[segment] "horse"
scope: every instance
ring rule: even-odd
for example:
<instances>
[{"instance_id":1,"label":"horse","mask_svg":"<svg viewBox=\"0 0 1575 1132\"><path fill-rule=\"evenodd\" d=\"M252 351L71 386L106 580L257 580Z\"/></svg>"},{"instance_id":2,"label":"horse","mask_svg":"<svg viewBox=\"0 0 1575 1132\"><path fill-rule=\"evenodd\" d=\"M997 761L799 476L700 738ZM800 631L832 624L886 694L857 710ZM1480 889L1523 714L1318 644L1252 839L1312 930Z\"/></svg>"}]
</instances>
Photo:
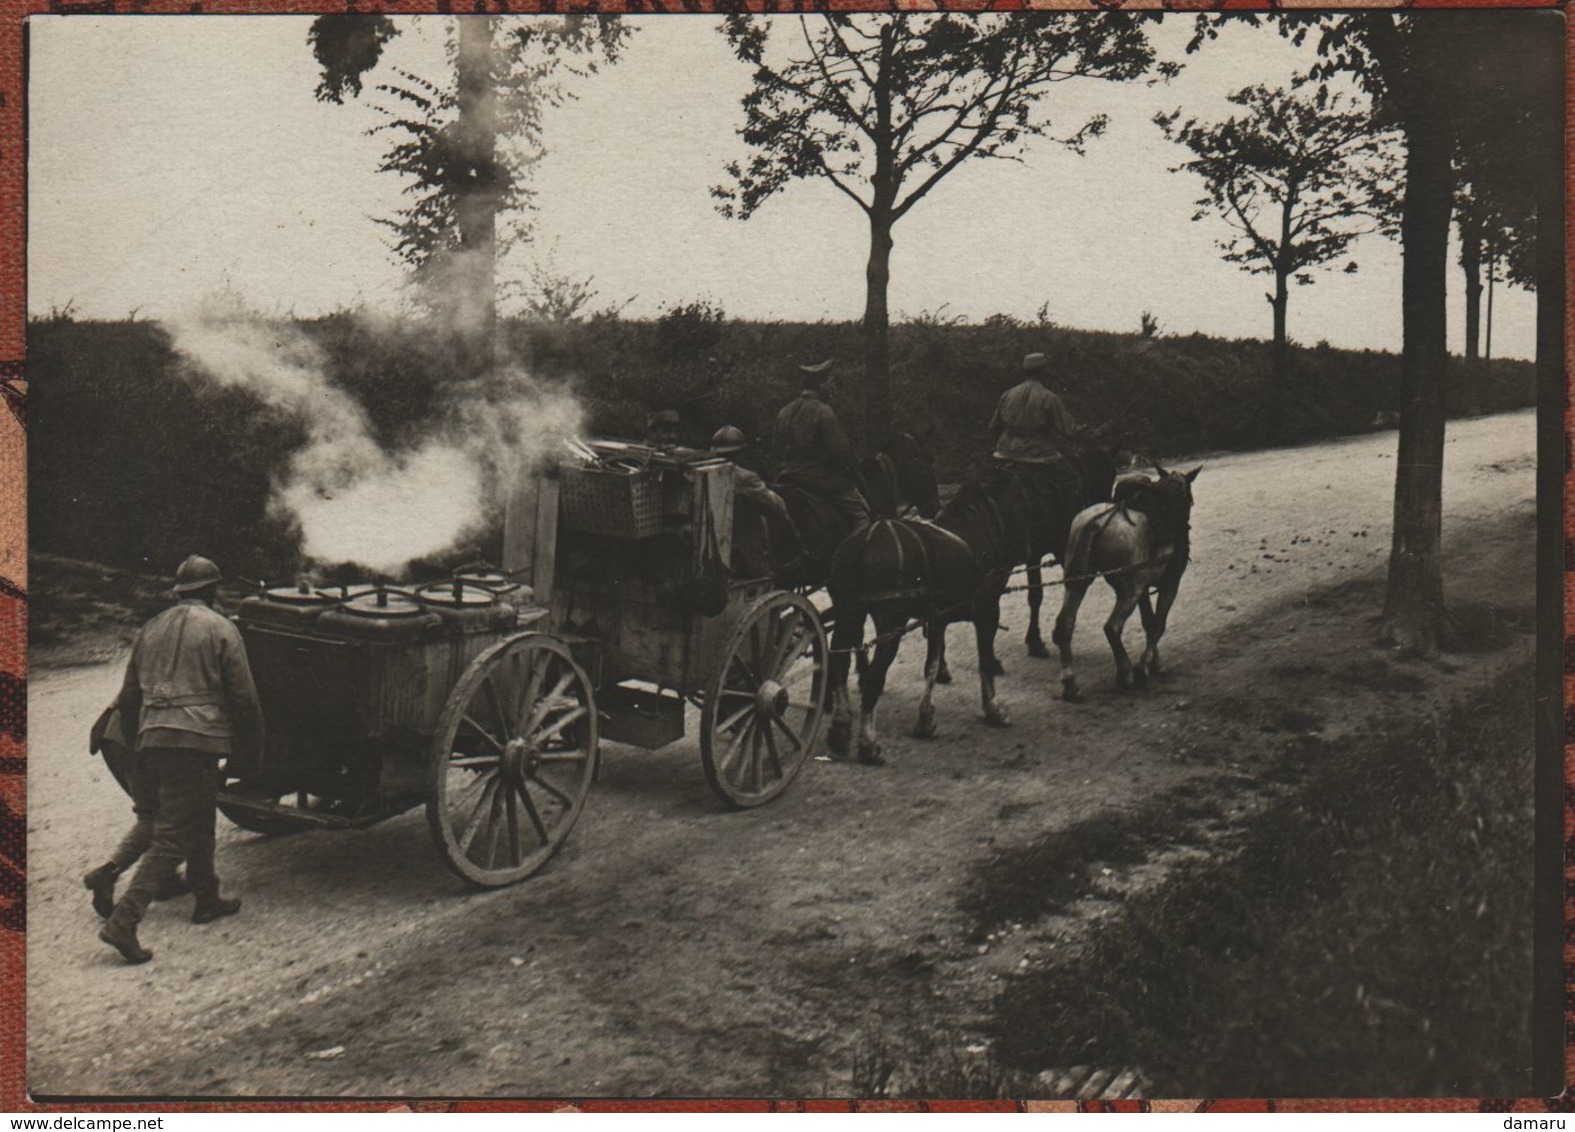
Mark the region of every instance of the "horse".
<instances>
[{"instance_id":1,"label":"horse","mask_svg":"<svg viewBox=\"0 0 1575 1132\"><path fill-rule=\"evenodd\" d=\"M935 735L932 696L942 660L945 626L964 619L974 623L979 659L981 696L986 722L1003 727L1010 721L996 699L991 658L999 611L1000 584L990 575L975 548L958 533L934 521L883 518L849 537L835 551L827 584L835 612L829 673L833 715L827 742L833 754L846 755L853 732L847 687L851 653L858 652L861 707L858 729L858 760L867 765L883 764L875 712L890 668L911 617L922 620L928 637L925 692L914 733L924 738ZM872 620L877 634L872 657L860 648L866 620Z\"/></svg>"},{"instance_id":2,"label":"horse","mask_svg":"<svg viewBox=\"0 0 1575 1132\"><path fill-rule=\"evenodd\" d=\"M1064 560L1070 528L1074 516L1087 507L1110 499L1116 475L1116 458L1114 454L1091 443L1074 442L1063 445L1062 452L1065 462L1078 478L1081 489L1075 493L1058 493L1043 524L1045 542L1028 550L1026 578L1029 626L1025 636L1026 651L1030 657L1044 659L1051 656L1041 636L1040 613L1043 600L1043 560L1047 554L1059 562Z\"/></svg>"},{"instance_id":3,"label":"horse","mask_svg":"<svg viewBox=\"0 0 1575 1132\"><path fill-rule=\"evenodd\" d=\"M859 464L865 497L875 518L895 518L906 504L923 517L932 519L939 509L939 492L930 451L918 438L908 433L896 433L884 440L876 453ZM784 563L799 559L798 565L777 581L784 585L821 586L829 573L832 556L842 541L852 533L845 518L835 505L806 489L789 484L772 485L782 497L799 535L801 547L773 546L774 559Z\"/></svg>"},{"instance_id":4,"label":"horse","mask_svg":"<svg viewBox=\"0 0 1575 1132\"><path fill-rule=\"evenodd\" d=\"M1189 559L1192 486L1202 467L1185 473L1168 471L1156 463L1157 479L1128 480L1117 485L1112 502L1087 507L1073 519L1063 568L1065 580L1064 599L1051 636L1059 652L1063 701L1076 702L1082 697L1073 666L1072 642L1078 610L1093 580L1102 574L1115 592L1115 605L1104 626L1116 663L1118 688L1146 687L1149 675L1161 671L1158 646ZM1122 631L1135 606L1140 609L1146 642L1137 664L1133 665L1122 643ZM1149 589L1157 590L1157 601L1151 605Z\"/></svg>"}]
</instances>

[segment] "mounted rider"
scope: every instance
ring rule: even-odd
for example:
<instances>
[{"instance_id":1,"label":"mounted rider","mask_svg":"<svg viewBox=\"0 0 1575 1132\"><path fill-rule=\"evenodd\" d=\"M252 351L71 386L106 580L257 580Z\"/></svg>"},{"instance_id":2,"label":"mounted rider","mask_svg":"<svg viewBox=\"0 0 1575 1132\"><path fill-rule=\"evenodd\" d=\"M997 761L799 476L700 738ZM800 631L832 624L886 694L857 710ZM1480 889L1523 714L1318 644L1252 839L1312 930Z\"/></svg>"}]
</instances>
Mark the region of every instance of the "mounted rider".
<instances>
[{"instance_id":1,"label":"mounted rider","mask_svg":"<svg viewBox=\"0 0 1575 1132\"><path fill-rule=\"evenodd\" d=\"M799 365L803 391L780 410L775 423L772 448L778 464L778 482L827 502L842 519L845 535L861 529L872 521L869 506L859 487L860 478L857 460L829 400L835 390L830 372L834 363L830 359L814 365Z\"/></svg>"},{"instance_id":2,"label":"mounted rider","mask_svg":"<svg viewBox=\"0 0 1575 1132\"><path fill-rule=\"evenodd\" d=\"M1050 369L1045 353L1027 353L1021 364L1022 380L1001 396L988 427L994 448L993 459L998 466L1015 472L1026 486L1052 508L1058 502L1075 502L1082 490L1081 476L1066 457L1066 447L1073 438L1077 427L1061 398L1043 383ZM1043 544L1051 532L1036 534L1034 542Z\"/></svg>"}]
</instances>

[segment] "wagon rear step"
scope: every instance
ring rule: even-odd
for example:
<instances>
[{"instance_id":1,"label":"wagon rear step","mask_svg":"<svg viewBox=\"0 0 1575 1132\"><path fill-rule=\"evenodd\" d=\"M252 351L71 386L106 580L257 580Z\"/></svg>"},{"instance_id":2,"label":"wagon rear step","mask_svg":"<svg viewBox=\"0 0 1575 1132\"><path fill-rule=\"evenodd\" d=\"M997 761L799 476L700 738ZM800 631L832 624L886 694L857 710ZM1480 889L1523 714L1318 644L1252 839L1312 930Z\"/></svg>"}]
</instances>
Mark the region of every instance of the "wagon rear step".
<instances>
[{"instance_id":1,"label":"wagon rear step","mask_svg":"<svg viewBox=\"0 0 1575 1132\"><path fill-rule=\"evenodd\" d=\"M218 795L218 809L236 825L255 832L280 833L316 828L343 830L365 829L392 816L387 812L351 815L244 795L222 790Z\"/></svg>"}]
</instances>

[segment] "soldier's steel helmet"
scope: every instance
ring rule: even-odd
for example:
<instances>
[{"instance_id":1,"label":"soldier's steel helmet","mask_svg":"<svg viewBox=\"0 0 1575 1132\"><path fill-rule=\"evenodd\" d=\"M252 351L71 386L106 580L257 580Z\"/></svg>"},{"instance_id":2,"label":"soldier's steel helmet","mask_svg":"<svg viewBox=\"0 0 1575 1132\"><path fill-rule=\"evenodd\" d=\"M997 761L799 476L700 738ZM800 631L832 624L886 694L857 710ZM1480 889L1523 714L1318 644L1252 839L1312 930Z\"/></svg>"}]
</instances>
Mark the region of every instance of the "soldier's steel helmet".
<instances>
[{"instance_id":1,"label":"soldier's steel helmet","mask_svg":"<svg viewBox=\"0 0 1575 1132\"><path fill-rule=\"evenodd\" d=\"M729 425L721 428L713 436L711 442L711 450L718 454L727 455L741 450L747 446L747 440L742 430L734 426Z\"/></svg>"},{"instance_id":2,"label":"soldier's steel helmet","mask_svg":"<svg viewBox=\"0 0 1575 1132\"><path fill-rule=\"evenodd\" d=\"M214 562L202 556L190 555L182 562L176 573L174 589L175 593L188 593L216 585L223 579L220 570Z\"/></svg>"}]
</instances>

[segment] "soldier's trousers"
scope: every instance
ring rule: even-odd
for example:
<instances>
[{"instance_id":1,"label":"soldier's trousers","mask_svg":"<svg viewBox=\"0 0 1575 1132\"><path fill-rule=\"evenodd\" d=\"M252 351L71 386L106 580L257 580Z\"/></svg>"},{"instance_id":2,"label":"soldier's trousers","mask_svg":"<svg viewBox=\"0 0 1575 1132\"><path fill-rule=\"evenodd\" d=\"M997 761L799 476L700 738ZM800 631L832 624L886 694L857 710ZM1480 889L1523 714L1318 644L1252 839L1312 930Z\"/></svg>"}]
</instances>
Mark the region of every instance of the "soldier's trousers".
<instances>
[{"instance_id":1,"label":"soldier's trousers","mask_svg":"<svg viewBox=\"0 0 1575 1132\"><path fill-rule=\"evenodd\" d=\"M139 923L155 893L172 881L183 858L187 864L187 877L199 902L217 896L220 883L214 867L217 812L216 808L218 755L182 748L145 748L134 756L143 777L143 788L157 799L151 842L116 909L116 917Z\"/></svg>"},{"instance_id":2,"label":"soldier's trousers","mask_svg":"<svg viewBox=\"0 0 1575 1132\"><path fill-rule=\"evenodd\" d=\"M129 754L126 759L129 768L127 787L132 799L135 823L125 835L109 859L122 873L138 862L152 843L158 806L158 780L144 771L145 761L139 754Z\"/></svg>"}]
</instances>

